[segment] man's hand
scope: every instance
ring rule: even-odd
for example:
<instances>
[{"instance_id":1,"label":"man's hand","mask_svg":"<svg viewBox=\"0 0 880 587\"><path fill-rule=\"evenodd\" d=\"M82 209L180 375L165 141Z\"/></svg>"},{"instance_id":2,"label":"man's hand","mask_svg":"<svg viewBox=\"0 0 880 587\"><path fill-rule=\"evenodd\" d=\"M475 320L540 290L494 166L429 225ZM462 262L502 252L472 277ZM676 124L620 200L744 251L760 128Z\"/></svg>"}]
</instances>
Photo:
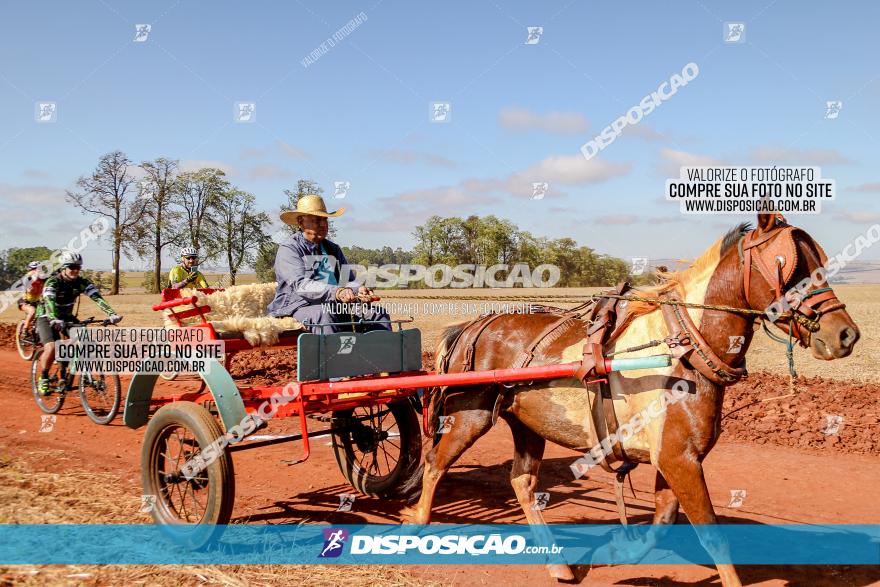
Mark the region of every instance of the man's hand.
<instances>
[{"instance_id":1,"label":"man's hand","mask_svg":"<svg viewBox=\"0 0 880 587\"><path fill-rule=\"evenodd\" d=\"M172 288L177 289L181 289L186 286L187 282L186 280L178 282L172 284Z\"/></svg>"},{"instance_id":2,"label":"man's hand","mask_svg":"<svg viewBox=\"0 0 880 587\"><path fill-rule=\"evenodd\" d=\"M344 303L350 303L356 300L356 296L353 291L349 288L341 287L336 290L335 296L337 301Z\"/></svg>"},{"instance_id":3,"label":"man's hand","mask_svg":"<svg viewBox=\"0 0 880 587\"><path fill-rule=\"evenodd\" d=\"M56 330L60 331L64 329L65 325L65 321L57 318L53 318L55 319L50 320L50 326Z\"/></svg>"},{"instance_id":4,"label":"man's hand","mask_svg":"<svg viewBox=\"0 0 880 587\"><path fill-rule=\"evenodd\" d=\"M374 297L374 292L370 289L365 286L360 286L357 296L360 301L366 303L372 302Z\"/></svg>"},{"instance_id":5,"label":"man's hand","mask_svg":"<svg viewBox=\"0 0 880 587\"><path fill-rule=\"evenodd\" d=\"M119 315L115 314L113 314L109 316L108 320L109 324L115 325L122 321L123 317Z\"/></svg>"}]
</instances>

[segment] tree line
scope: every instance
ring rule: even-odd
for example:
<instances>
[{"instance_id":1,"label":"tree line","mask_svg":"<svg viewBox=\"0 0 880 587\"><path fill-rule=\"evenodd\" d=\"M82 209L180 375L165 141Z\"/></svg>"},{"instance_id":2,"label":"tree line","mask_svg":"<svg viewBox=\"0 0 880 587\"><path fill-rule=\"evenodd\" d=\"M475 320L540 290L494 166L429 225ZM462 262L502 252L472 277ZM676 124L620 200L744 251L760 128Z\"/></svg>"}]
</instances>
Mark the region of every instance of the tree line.
<instances>
[{"instance_id":1,"label":"tree line","mask_svg":"<svg viewBox=\"0 0 880 587\"><path fill-rule=\"evenodd\" d=\"M163 252L170 248L194 247L200 251L200 262L221 261L228 267L230 281L233 286L240 270L254 263L257 250L267 238L266 231L270 222L268 215L257 209L255 196L238 188L227 180L223 171L215 168L204 168L193 171L181 171L178 160L162 157L135 165L122 151L114 151L101 157L94 171L78 179L74 190L67 190L66 198L85 213L106 217L111 224L110 236L113 273L111 295L119 292L121 256L147 258L152 264L152 271L146 273L144 287L150 292L157 293L165 281L161 259Z\"/></svg>"}]
</instances>

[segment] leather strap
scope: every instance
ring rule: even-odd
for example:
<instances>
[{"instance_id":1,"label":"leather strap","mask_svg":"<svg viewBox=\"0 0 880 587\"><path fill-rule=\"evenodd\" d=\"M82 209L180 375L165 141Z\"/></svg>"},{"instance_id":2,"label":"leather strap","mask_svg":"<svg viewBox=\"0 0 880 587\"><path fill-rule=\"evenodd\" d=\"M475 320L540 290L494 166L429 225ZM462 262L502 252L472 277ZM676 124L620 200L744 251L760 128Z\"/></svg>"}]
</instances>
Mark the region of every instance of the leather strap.
<instances>
[{"instance_id":1,"label":"leather strap","mask_svg":"<svg viewBox=\"0 0 880 587\"><path fill-rule=\"evenodd\" d=\"M731 385L746 375L746 369L731 366L724 362L711 348L697 328L686 307L672 304L661 304L662 313L672 338L677 338L679 343L684 348L677 351L679 358L686 360L699 372L712 382L721 385ZM665 295L671 301L680 301L676 293L670 292Z\"/></svg>"},{"instance_id":2,"label":"leather strap","mask_svg":"<svg viewBox=\"0 0 880 587\"><path fill-rule=\"evenodd\" d=\"M565 332L565 327L577 321L577 318L572 315L564 314L556 320L547 325L532 341L523 351L516 367L525 367L529 365L534 358L535 352L541 344L549 345Z\"/></svg>"}]
</instances>

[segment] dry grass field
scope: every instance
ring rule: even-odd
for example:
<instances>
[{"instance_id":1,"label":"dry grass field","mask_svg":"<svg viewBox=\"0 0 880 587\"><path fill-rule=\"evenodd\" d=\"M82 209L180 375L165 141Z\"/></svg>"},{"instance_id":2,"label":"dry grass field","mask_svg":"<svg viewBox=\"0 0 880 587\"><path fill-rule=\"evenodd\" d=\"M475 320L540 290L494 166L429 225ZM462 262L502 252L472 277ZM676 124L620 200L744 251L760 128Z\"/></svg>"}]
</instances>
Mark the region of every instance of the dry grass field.
<instances>
[{"instance_id":1,"label":"dry grass field","mask_svg":"<svg viewBox=\"0 0 880 587\"><path fill-rule=\"evenodd\" d=\"M378 292L395 319L415 318L414 325L422 329L424 349L433 349L437 337L444 325L473 317L487 309L512 310L528 302L504 301L504 296L567 296L571 299L585 297L601 288L555 288L550 290L542 289L493 290L485 289L453 290L398 290ZM827 362L813 359L808 351L798 348L795 357L798 374L806 376L819 376L842 380L875 381L880 378L880 285L837 285L835 290L860 328L861 338L853 355L843 360ZM108 300L117 311L124 316L126 325L161 326L161 317L149 308L158 301L158 296L139 293L125 293L118 296L109 296ZM748 369L753 372L764 370L785 375L787 371L784 346L771 340L762 332L757 332L748 356ZM82 300L80 316L87 317L100 313L90 300ZM19 318L19 312L13 307L0 314L0 322L12 322ZM572 307L574 303L557 303L563 307ZM254 276L246 276L249 282L253 282ZM209 277L209 283L217 279ZM436 299L422 299L426 296Z\"/></svg>"}]
</instances>

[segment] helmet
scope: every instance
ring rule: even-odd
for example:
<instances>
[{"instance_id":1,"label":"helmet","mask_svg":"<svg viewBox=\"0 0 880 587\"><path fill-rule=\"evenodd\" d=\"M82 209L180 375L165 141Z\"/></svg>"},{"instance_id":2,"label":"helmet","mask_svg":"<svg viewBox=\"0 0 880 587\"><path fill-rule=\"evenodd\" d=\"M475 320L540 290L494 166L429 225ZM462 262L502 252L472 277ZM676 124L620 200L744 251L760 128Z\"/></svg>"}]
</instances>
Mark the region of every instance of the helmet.
<instances>
[{"instance_id":1,"label":"helmet","mask_svg":"<svg viewBox=\"0 0 880 587\"><path fill-rule=\"evenodd\" d=\"M70 265L82 265L83 261L82 256L78 253L73 252L69 251L65 251L60 255L59 261L62 267L66 267Z\"/></svg>"},{"instance_id":2,"label":"helmet","mask_svg":"<svg viewBox=\"0 0 880 587\"><path fill-rule=\"evenodd\" d=\"M40 268L42 264L38 261L32 261L34 262L30 262L27 266L28 270L32 270Z\"/></svg>"},{"instance_id":3,"label":"helmet","mask_svg":"<svg viewBox=\"0 0 880 587\"><path fill-rule=\"evenodd\" d=\"M180 254L181 258L192 257L198 257L198 250L193 247L186 247L182 249Z\"/></svg>"}]
</instances>

